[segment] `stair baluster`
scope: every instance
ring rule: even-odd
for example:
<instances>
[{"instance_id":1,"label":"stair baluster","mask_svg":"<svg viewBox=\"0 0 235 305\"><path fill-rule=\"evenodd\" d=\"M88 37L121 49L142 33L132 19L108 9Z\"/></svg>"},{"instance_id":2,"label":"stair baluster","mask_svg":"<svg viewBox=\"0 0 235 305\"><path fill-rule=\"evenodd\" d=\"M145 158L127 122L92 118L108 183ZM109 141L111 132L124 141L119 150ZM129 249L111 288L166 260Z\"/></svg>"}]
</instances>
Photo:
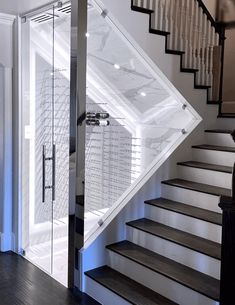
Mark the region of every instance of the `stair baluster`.
<instances>
[{"instance_id":1,"label":"stair baluster","mask_svg":"<svg viewBox=\"0 0 235 305\"><path fill-rule=\"evenodd\" d=\"M154 2L153 0L153 11L154 11L152 15L151 22L151 29L157 30L161 30L158 27L158 12L159 14L158 8L158 4L159 0L155 0Z\"/></svg>"},{"instance_id":2,"label":"stair baluster","mask_svg":"<svg viewBox=\"0 0 235 305\"><path fill-rule=\"evenodd\" d=\"M194 69L198 69L198 52L199 30L199 7L197 2L195 1L194 17L194 21L193 38L193 67Z\"/></svg>"},{"instance_id":3,"label":"stair baluster","mask_svg":"<svg viewBox=\"0 0 235 305\"><path fill-rule=\"evenodd\" d=\"M193 1L189 0L189 22L188 41L188 59L185 65L186 68L192 68L193 66L193 46L192 41L194 25L194 15L195 1Z\"/></svg>"},{"instance_id":4,"label":"stair baluster","mask_svg":"<svg viewBox=\"0 0 235 305\"><path fill-rule=\"evenodd\" d=\"M183 39L184 23L184 0L179 0L179 5L178 22L178 41L176 49L180 51L183 51Z\"/></svg>"},{"instance_id":5,"label":"stair baluster","mask_svg":"<svg viewBox=\"0 0 235 305\"><path fill-rule=\"evenodd\" d=\"M204 61L203 54L203 44L204 28L203 11L200 7L199 9L199 32L198 37L199 41L198 46L199 50L198 57L198 67L199 71L197 74L198 77L197 78L196 84L199 85L204 85L202 79L203 81L203 59Z\"/></svg>"},{"instance_id":6,"label":"stair baluster","mask_svg":"<svg viewBox=\"0 0 235 305\"><path fill-rule=\"evenodd\" d=\"M202 85L206 85L206 46L207 28L207 17L203 12L203 23L202 40L202 50L201 54L202 58L202 68L201 79L201 83Z\"/></svg>"},{"instance_id":7,"label":"stair baluster","mask_svg":"<svg viewBox=\"0 0 235 305\"><path fill-rule=\"evenodd\" d=\"M169 32L169 22L168 15L169 17L168 10L169 12L170 3L169 5L170 0L164 0L166 1L162 1L163 5L163 30L167 32Z\"/></svg>"},{"instance_id":8,"label":"stair baluster","mask_svg":"<svg viewBox=\"0 0 235 305\"><path fill-rule=\"evenodd\" d=\"M179 2L181 2L177 0L176 2L175 0L175 4L173 16L174 27L172 28L174 28L173 37L173 50L178 50L178 45L179 29L179 12L180 6Z\"/></svg>"},{"instance_id":9,"label":"stair baluster","mask_svg":"<svg viewBox=\"0 0 235 305\"><path fill-rule=\"evenodd\" d=\"M154 0L148 0L148 8L151 10L153 10L153 4Z\"/></svg>"},{"instance_id":10,"label":"stair baluster","mask_svg":"<svg viewBox=\"0 0 235 305\"><path fill-rule=\"evenodd\" d=\"M208 19L206 19L206 35L205 56L205 84L208 86L210 86L210 79L209 75L210 71L209 72L210 66L210 50L211 38L210 23Z\"/></svg>"},{"instance_id":11,"label":"stair baluster","mask_svg":"<svg viewBox=\"0 0 235 305\"><path fill-rule=\"evenodd\" d=\"M159 10L158 23L158 28L163 31L165 30L164 27L164 6L165 0L160 0L159 3L159 7L158 5Z\"/></svg>"},{"instance_id":12,"label":"stair baluster","mask_svg":"<svg viewBox=\"0 0 235 305\"><path fill-rule=\"evenodd\" d=\"M141 7L141 1L139 0L133 0L133 6L140 7Z\"/></svg>"},{"instance_id":13,"label":"stair baluster","mask_svg":"<svg viewBox=\"0 0 235 305\"><path fill-rule=\"evenodd\" d=\"M133 5L140 8L149 9L153 11L151 15L151 29L158 31L166 36L167 42L167 49L173 51L181 51L185 53L182 56L182 68L189 69L196 69L195 85L212 87L208 89L208 97L209 101L219 101L221 97L222 86L221 85L222 79L220 70L222 65L220 63L221 58L220 35L219 27L213 20L210 14L201 0L132 0ZM167 36L166 33L171 33Z\"/></svg>"},{"instance_id":14,"label":"stair baluster","mask_svg":"<svg viewBox=\"0 0 235 305\"><path fill-rule=\"evenodd\" d=\"M175 0L170 0L168 14L168 20L169 28L169 32L172 33L174 32L174 21L173 16L174 12ZM173 49L173 39L174 35L173 34L168 36L168 49Z\"/></svg>"}]
</instances>

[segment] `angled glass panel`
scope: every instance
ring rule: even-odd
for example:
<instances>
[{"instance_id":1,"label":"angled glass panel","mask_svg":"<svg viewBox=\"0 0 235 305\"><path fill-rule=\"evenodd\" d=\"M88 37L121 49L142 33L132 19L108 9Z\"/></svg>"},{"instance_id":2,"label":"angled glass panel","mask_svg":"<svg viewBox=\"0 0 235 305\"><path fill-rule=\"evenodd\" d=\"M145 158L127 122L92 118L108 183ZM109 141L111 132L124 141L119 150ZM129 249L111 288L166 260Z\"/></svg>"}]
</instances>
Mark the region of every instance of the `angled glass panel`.
<instances>
[{"instance_id":1,"label":"angled glass panel","mask_svg":"<svg viewBox=\"0 0 235 305\"><path fill-rule=\"evenodd\" d=\"M198 118L193 110L183 105L184 101L165 83L158 69L151 63L146 55L135 47L120 30L107 11L99 6L96 1L90 1L88 13L87 52L87 107L85 187L85 241L93 234L95 229L105 221L106 215L120 203L125 194L129 193L135 183L143 177L150 168L160 160L164 154L170 154L173 146L185 137L185 133L195 122Z\"/></svg>"}]
</instances>

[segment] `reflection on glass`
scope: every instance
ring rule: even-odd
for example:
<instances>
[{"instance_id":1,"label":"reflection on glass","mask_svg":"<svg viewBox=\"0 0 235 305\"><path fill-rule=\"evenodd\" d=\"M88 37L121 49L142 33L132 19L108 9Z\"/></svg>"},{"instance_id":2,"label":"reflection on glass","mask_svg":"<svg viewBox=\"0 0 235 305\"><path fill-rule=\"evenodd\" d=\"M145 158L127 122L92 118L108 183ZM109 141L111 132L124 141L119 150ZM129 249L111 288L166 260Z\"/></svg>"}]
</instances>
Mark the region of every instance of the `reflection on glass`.
<instances>
[{"instance_id":1,"label":"reflection on glass","mask_svg":"<svg viewBox=\"0 0 235 305\"><path fill-rule=\"evenodd\" d=\"M121 32L116 27L108 16L99 9L95 1L91 1L89 6L88 13L87 66L87 111L96 113L105 112L109 114L109 126L86 126L86 161L85 208L85 232L89 237L89 231L97 222L118 200L149 167L153 161L157 159L160 153L169 149L182 135L182 129L190 125L194 118L190 112L182 108L182 103L176 100L171 92L163 86L156 74Z\"/></svg>"},{"instance_id":2,"label":"reflection on glass","mask_svg":"<svg viewBox=\"0 0 235 305\"><path fill-rule=\"evenodd\" d=\"M68 240L68 221L69 169L69 152L70 76L70 3L60 7L52 7L48 10L32 17L26 18L26 23L22 23L22 64L23 68L22 75L22 99L23 107L22 128L25 132L22 142L22 179L23 183L22 238L22 246L25 256L35 264L50 274L59 281L66 286L67 282ZM55 173L55 197L52 192L54 171ZM55 157L53 161L53 147L55 147ZM45 187L42 186L45 180Z\"/></svg>"}]
</instances>

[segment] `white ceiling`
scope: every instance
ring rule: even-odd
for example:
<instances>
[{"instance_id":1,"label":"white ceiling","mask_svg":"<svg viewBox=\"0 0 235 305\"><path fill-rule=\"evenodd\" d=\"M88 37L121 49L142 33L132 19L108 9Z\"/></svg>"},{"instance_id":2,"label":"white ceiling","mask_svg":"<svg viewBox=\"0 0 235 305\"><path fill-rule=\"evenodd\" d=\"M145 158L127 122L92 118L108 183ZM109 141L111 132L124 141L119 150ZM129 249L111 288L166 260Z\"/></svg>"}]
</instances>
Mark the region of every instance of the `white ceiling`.
<instances>
[{"instance_id":1,"label":"white ceiling","mask_svg":"<svg viewBox=\"0 0 235 305\"><path fill-rule=\"evenodd\" d=\"M5 13L17 15L17 14L21 14L28 11L32 10L48 3L53 2L50 0L0 0L0 13ZM214 16L215 12L215 0L205 0L204 2L213 16Z\"/></svg>"},{"instance_id":2,"label":"white ceiling","mask_svg":"<svg viewBox=\"0 0 235 305\"><path fill-rule=\"evenodd\" d=\"M51 0L0 0L0 13L14 14L15 15L21 14L37 8L49 3L54 2Z\"/></svg>"}]
</instances>

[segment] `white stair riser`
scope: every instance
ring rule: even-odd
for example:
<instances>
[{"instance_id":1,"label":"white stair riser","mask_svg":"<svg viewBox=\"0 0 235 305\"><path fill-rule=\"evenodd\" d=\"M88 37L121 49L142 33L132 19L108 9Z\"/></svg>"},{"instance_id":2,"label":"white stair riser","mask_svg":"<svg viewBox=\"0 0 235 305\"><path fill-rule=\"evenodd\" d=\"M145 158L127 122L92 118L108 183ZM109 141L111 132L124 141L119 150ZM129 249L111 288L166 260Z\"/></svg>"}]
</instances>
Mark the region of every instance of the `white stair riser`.
<instances>
[{"instance_id":1,"label":"white stair riser","mask_svg":"<svg viewBox=\"0 0 235 305\"><path fill-rule=\"evenodd\" d=\"M128 240L145 248L177 262L213 277L220 280L220 261L185 247L164 239L131 227L127 225L127 238Z\"/></svg>"},{"instance_id":2,"label":"white stair riser","mask_svg":"<svg viewBox=\"0 0 235 305\"><path fill-rule=\"evenodd\" d=\"M206 138L207 142L206 143L211 145L226 146L231 147L235 147L235 144L230 134L216 133L206 133Z\"/></svg>"},{"instance_id":3,"label":"white stair riser","mask_svg":"<svg viewBox=\"0 0 235 305\"><path fill-rule=\"evenodd\" d=\"M167 298L180 304L181 305L219 305L218 303L178 283L166 277L126 258L122 256L111 251L109 251L109 263L111 267L140 283L145 286L159 293Z\"/></svg>"},{"instance_id":4,"label":"white stair riser","mask_svg":"<svg viewBox=\"0 0 235 305\"><path fill-rule=\"evenodd\" d=\"M114 293L110 290L101 285L92 279L86 276L85 277L85 293L86 293L101 304L104 305L111 305L109 304L116 305L130 305L132 304L128 302Z\"/></svg>"},{"instance_id":5,"label":"white stair riser","mask_svg":"<svg viewBox=\"0 0 235 305\"><path fill-rule=\"evenodd\" d=\"M178 166L178 169L179 177L183 179L200 183L210 184L216 186L227 188L231 189L232 181L232 174L230 174L222 172L215 171L196 168L185 166Z\"/></svg>"},{"instance_id":6,"label":"white stair riser","mask_svg":"<svg viewBox=\"0 0 235 305\"><path fill-rule=\"evenodd\" d=\"M217 151L202 149L195 149L194 147L193 152L193 160L196 161L213 164L220 165L229 166L233 166L235 161L235 153L229 152Z\"/></svg>"},{"instance_id":7,"label":"white stair riser","mask_svg":"<svg viewBox=\"0 0 235 305\"><path fill-rule=\"evenodd\" d=\"M221 209L218 207L219 201L219 196L216 196L186 189L162 184L161 191L162 197L175 201L181 202L187 204L197 207L202 208L216 212L221 213L222 213Z\"/></svg>"},{"instance_id":8,"label":"white stair riser","mask_svg":"<svg viewBox=\"0 0 235 305\"><path fill-rule=\"evenodd\" d=\"M215 242L221 243L221 226L217 225L198 219L187 216L177 213L156 207L149 205L145 205L145 217L152 220L166 225L192 234L203 238L211 240Z\"/></svg>"}]
</instances>

